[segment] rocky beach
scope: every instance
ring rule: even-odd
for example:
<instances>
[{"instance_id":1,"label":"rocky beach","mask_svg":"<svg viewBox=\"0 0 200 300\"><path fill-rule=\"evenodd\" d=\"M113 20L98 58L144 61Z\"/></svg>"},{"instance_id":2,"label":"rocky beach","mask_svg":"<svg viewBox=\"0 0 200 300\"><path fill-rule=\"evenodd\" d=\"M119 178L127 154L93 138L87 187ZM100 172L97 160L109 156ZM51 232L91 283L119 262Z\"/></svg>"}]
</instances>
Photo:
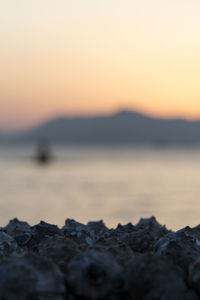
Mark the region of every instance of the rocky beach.
<instances>
[{"instance_id":1,"label":"rocky beach","mask_svg":"<svg viewBox=\"0 0 200 300\"><path fill-rule=\"evenodd\" d=\"M85 225L68 218L62 228L41 221L38 225L31 226L25 222L20 221L16 218L10 221L8 225L0 228L0 300L41 300L88 299L111 300L116 299L131 300L166 300L170 299L181 300L196 300L200 298L200 225L193 228L187 227L174 232L159 224L154 217L142 219L135 225L129 223L125 226L120 224L114 229L107 228L102 221L90 222Z\"/></svg>"}]
</instances>

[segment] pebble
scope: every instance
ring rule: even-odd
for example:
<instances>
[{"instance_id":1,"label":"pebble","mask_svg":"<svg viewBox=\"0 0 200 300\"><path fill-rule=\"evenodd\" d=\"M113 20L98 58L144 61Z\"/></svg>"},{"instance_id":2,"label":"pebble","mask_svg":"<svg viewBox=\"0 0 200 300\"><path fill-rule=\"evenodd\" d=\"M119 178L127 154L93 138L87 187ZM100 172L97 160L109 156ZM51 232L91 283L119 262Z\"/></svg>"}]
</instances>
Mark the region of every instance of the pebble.
<instances>
[{"instance_id":1,"label":"pebble","mask_svg":"<svg viewBox=\"0 0 200 300\"><path fill-rule=\"evenodd\" d=\"M46 300L74 300L78 299L87 300L156 300L196 300L200 298L200 225L193 228L187 227L174 232L159 224L154 217L139 220L136 225L129 223L125 225L119 224L116 228L108 229L102 220L89 222L85 225L68 218L62 228L42 221L38 224L31 226L27 223L16 218L10 221L8 225L0 228L0 300Z\"/></svg>"}]
</instances>

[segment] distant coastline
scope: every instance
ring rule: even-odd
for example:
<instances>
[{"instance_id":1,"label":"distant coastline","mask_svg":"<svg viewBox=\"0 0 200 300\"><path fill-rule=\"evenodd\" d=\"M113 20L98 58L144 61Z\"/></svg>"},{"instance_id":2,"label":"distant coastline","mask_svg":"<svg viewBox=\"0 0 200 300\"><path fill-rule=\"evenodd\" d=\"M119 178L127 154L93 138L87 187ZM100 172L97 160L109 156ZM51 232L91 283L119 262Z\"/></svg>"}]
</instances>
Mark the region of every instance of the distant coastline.
<instances>
[{"instance_id":1,"label":"distant coastline","mask_svg":"<svg viewBox=\"0 0 200 300\"><path fill-rule=\"evenodd\" d=\"M6 135L4 134L0 135L0 144L26 144L35 143L42 140L47 140L51 143L58 144L85 145L154 145L158 146L183 145L200 145L200 121L190 121L182 119L172 119L156 118L132 111L120 111L114 114L105 116L85 117L58 117L43 123L31 129L16 134Z\"/></svg>"}]
</instances>

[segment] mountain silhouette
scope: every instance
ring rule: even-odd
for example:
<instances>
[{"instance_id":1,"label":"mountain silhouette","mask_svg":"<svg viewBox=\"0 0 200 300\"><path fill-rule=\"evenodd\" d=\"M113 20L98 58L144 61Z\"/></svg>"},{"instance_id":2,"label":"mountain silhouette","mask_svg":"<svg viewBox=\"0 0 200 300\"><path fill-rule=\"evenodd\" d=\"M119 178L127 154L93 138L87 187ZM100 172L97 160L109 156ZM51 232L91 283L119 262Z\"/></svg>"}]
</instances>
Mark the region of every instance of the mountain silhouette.
<instances>
[{"instance_id":1,"label":"mountain silhouette","mask_svg":"<svg viewBox=\"0 0 200 300\"><path fill-rule=\"evenodd\" d=\"M155 118L139 113L131 111L121 111L109 116L85 117L61 117L51 120L15 137L15 142L34 142L45 139L53 143L84 144L161 144L200 144L200 121L189 121L182 119L169 119Z\"/></svg>"}]
</instances>

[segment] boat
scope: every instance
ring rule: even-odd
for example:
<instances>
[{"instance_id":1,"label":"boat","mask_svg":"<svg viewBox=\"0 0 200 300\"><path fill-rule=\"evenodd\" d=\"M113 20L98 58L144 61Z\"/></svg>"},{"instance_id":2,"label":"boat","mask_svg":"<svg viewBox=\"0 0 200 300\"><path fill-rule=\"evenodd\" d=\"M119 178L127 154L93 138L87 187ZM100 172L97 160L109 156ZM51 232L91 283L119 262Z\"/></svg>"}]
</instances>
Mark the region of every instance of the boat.
<instances>
[{"instance_id":1,"label":"boat","mask_svg":"<svg viewBox=\"0 0 200 300\"><path fill-rule=\"evenodd\" d=\"M35 158L36 162L42 165L42 164L44 165L50 163L50 162L52 159L50 148L48 143L43 141L37 144L39 145L37 146Z\"/></svg>"}]
</instances>

